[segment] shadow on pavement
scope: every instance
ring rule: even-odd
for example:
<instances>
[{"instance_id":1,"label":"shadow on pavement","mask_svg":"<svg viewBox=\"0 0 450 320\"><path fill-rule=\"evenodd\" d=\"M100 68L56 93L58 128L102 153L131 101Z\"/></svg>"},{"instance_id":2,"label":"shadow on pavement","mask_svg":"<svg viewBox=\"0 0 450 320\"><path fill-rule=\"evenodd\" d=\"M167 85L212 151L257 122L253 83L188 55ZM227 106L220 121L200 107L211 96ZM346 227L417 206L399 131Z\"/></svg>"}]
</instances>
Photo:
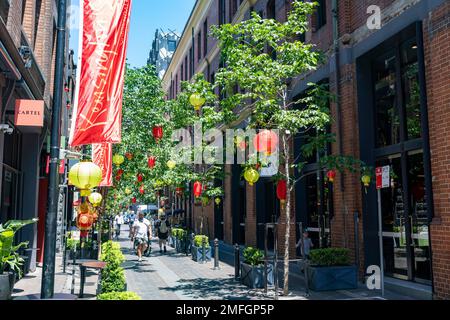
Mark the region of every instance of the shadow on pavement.
<instances>
[{"instance_id":1,"label":"shadow on pavement","mask_svg":"<svg viewBox=\"0 0 450 320\"><path fill-rule=\"evenodd\" d=\"M158 289L162 290L176 292L174 291L182 292L184 295L189 296L195 299L214 300L250 300L252 297L251 292L246 288L240 287L238 283L233 279L222 279L218 280L212 279L193 279L189 280L179 280L179 285L171 287L161 287Z\"/></svg>"}]
</instances>

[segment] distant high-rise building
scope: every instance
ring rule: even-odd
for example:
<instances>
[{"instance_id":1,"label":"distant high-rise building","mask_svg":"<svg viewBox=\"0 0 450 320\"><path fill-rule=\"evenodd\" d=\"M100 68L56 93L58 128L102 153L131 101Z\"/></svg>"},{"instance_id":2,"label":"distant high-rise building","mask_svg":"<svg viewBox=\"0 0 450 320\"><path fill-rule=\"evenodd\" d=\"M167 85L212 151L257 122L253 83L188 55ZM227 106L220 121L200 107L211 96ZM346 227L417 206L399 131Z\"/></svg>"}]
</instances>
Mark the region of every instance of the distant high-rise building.
<instances>
[{"instance_id":1,"label":"distant high-rise building","mask_svg":"<svg viewBox=\"0 0 450 320\"><path fill-rule=\"evenodd\" d=\"M155 66L158 76L162 79L171 61L173 55L177 47L178 43L180 39L180 35L173 31L165 32L161 30L156 30L155 35L149 55L147 63Z\"/></svg>"}]
</instances>

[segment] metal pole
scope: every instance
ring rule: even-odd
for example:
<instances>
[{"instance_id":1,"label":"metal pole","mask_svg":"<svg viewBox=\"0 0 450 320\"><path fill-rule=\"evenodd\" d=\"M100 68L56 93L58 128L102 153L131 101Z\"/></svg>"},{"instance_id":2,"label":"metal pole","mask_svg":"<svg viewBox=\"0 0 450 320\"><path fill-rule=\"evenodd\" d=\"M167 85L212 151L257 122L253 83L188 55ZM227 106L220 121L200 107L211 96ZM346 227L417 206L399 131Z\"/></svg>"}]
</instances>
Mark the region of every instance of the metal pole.
<instances>
[{"instance_id":1,"label":"metal pole","mask_svg":"<svg viewBox=\"0 0 450 320\"><path fill-rule=\"evenodd\" d=\"M381 287L382 297L384 297L384 263L383 244L382 223L382 216L381 195L381 189L377 189L378 207L378 214L379 234L379 241L380 261L380 272L381 277L380 281L381 283Z\"/></svg>"},{"instance_id":2,"label":"metal pole","mask_svg":"<svg viewBox=\"0 0 450 320\"><path fill-rule=\"evenodd\" d=\"M214 270L220 270L219 263L219 240L216 238L214 241L214 247L215 251L214 258Z\"/></svg>"},{"instance_id":3,"label":"metal pole","mask_svg":"<svg viewBox=\"0 0 450 320\"><path fill-rule=\"evenodd\" d=\"M52 110L51 137L51 149L49 170L48 207L46 216L45 227L44 258L41 287L41 299L49 299L53 298L54 294L55 266L57 217L58 205L59 174L60 132L61 111L64 76L65 59L66 23L66 19L67 5L66 0L58 0L58 14L57 41L54 86Z\"/></svg>"},{"instance_id":4,"label":"metal pole","mask_svg":"<svg viewBox=\"0 0 450 320\"><path fill-rule=\"evenodd\" d=\"M358 273L359 273L360 262L359 249L359 214L360 213L356 212L354 214L354 219L355 241L355 257Z\"/></svg>"},{"instance_id":5,"label":"metal pole","mask_svg":"<svg viewBox=\"0 0 450 320\"><path fill-rule=\"evenodd\" d=\"M76 255L76 243L74 247L73 248L73 252L72 250L73 255L72 260L72 279L71 294L73 295L75 291L75 275Z\"/></svg>"},{"instance_id":6,"label":"metal pole","mask_svg":"<svg viewBox=\"0 0 450 320\"><path fill-rule=\"evenodd\" d=\"M278 226L275 222L274 227L274 271L274 276L275 296L275 300L278 300L278 271L277 267L278 255Z\"/></svg>"},{"instance_id":7,"label":"metal pole","mask_svg":"<svg viewBox=\"0 0 450 320\"><path fill-rule=\"evenodd\" d=\"M202 263L206 263L206 242L204 237L202 240Z\"/></svg>"},{"instance_id":8,"label":"metal pole","mask_svg":"<svg viewBox=\"0 0 450 320\"><path fill-rule=\"evenodd\" d=\"M235 261L234 259L235 267L235 278L236 280L239 279L240 275L240 249L239 244L236 243L234 247L235 249Z\"/></svg>"},{"instance_id":9,"label":"metal pole","mask_svg":"<svg viewBox=\"0 0 450 320\"><path fill-rule=\"evenodd\" d=\"M264 278L265 280L264 285L265 293L267 296L268 290L268 269L267 271L268 265L268 225L266 224L264 225L265 229L264 228L265 235L264 239L265 243L265 250L264 269Z\"/></svg>"}]
</instances>

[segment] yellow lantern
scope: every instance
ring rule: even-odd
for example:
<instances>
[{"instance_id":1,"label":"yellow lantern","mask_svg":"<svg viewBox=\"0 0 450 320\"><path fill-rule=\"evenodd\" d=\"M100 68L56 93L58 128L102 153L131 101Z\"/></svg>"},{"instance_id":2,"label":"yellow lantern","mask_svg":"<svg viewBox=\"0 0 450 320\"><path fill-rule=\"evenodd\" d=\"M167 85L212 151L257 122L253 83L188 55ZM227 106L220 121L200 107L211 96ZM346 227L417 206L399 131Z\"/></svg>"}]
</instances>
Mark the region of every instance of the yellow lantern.
<instances>
[{"instance_id":1,"label":"yellow lantern","mask_svg":"<svg viewBox=\"0 0 450 320\"><path fill-rule=\"evenodd\" d=\"M218 197L216 197L215 200L216 205L219 206L221 202L221 199Z\"/></svg>"},{"instance_id":2,"label":"yellow lantern","mask_svg":"<svg viewBox=\"0 0 450 320\"><path fill-rule=\"evenodd\" d=\"M249 183L250 186L252 186L258 181L260 176L257 170L253 169L254 168L250 168L245 171L244 176L245 180Z\"/></svg>"},{"instance_id":3,"label":"yellow lantern","mask_svg":"<svg viewBox=\"0 0 450 320\"><path fill-rule=\"evenodd\" d=\"M96 192L94 193L92 193L89 197L89 202L95 207L99 206L102 201L102 195L100 193Z\"/></svg>"},{"instance_id":4,"label":"yellow lantern","mask_svg":"<svg viewBox=\"0 0 450 320\"><path fill-rule=\"evenodd\" d=\"M191 95L189 100L191 104L197 112L198 111L199 111L204 104L205 104L206 100L206 99L199 94L197 93L195 93Z\"/></svg>"},{"instance_id":5,"label":"yellow lantern","mask_svg":"<svg viewBox=\"0 0 450 320\"><path fill-rule=\"evenodd\" d=\"M128 188L127 189L126 187L125 192L127 195L131 194L132 191Z\"/></svg>"},{"instance_id":6,"label":"yellow lantern","mask_svg":"<svg viewBox=\"0 0 450 320\"><path fill-rule=\"evenodd\" d=\"M91 190L87 189L81 189L80 192L80 196L84 197L88 197L91 193Z\"/></svg>"},{"instance_id":7,"label":"yellow lantern","mask_svg":"<svg viewBox=\"0 0 450 320\"><path fill-rule=\"evenodd\" d=\"M113 157L113 163L118 166L120 166L124 161L124 156L123 156L119 154L115 154Z\"/></svg>"},{"instance_id":8,"label":"yellow lantern","mask_svg":"<svg viewBox=\"0 0 450 320\"><path fill-rule=\"evenodd\" d=\"M369 175L366 175L362 176L361 180L366 188L369 187L371 181L371 177Z\"/></svg>"},{"instance_id":9,"label":"yellow lantern","mask_svg":"<svg viewBox=\"0 0 450 320\"><path fill-rule=\"evenodd\" d=\"M171 170L175 168L176 164L176 162L172 160L168 160L166 164L169 169Z\"/></svg>"},{"instance_id":10,"label":"yellow lantern","mask_svg":"<svg viewBox=\"0 0 450 320\"><path fill-rule=\"evenodd\" d=\"M100 183L102 179L102 171L99 166L91 162L79 162L70 169L69 175L69 179L71 183L76 187L81 190L88 190L97 187Z\"/></svg>"}]
</instances>

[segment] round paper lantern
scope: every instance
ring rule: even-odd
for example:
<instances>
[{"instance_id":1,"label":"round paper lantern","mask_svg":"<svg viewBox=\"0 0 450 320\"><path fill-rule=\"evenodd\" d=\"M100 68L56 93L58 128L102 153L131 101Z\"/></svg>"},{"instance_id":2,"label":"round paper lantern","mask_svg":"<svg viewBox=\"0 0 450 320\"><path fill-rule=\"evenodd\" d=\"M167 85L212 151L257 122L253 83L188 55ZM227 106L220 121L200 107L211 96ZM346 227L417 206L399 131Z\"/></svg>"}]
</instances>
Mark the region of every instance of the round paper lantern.
<instances>
[{"instance_id":1,"label":"round paper lantern","mask_svg":"<svg viewBox=\"0 0 450 320\"><path fill-rule=\"evenodd\" d=\"M206 99L199 94L197 93L195 93L190 96L189 101L196 111L199 111L206 101Z\"/></svg>"},{"instance_id":2,"label":"round paper lantern","mask_svg":"<svg viewBox=\"0 0 450 320\"><path fill-rule=\"evenodd\" d=\"M97 192L90 194L89 198L88 198L90 203L95 207L99 206L102 201L102 195L99 193Z\"/></svg>"},{"instance_id":3,"label":"round paper lantern","mask_svg":"<svg viewBox=\"0 0 450 320\"><path fill-rule=\"evenodd\" d=\"M132 160L133 158L133 154L128 152L125 154L125 155L128 160Z\"/></svg>"},{"instance_id":4,"label":"round paper lantern","mask_svg":"<svg viewBox=\"0 0 450 320\"><path fill-rule=\"evenodd\" d=\"M120 175L116 175L115 179L117 180L115 181L120 181L121 180L121 176Z\"/></svg>"},{"instance_id":5,"label":"round paper lantern","mask_svg":"<svg viewBox=\"0 0 450 320\"><path fill-rule=\"evenodd\" d=\"M124 171L121 169L120 168L117 172L117 176L119 176L123 175Z\"/></svg>"},{"instance_id":6,"label":"round paper lantern","mask_svg":"<svg viewBox=\"0 0 450 320\"><path fill-rule=\"evenodd\" d=\"M138 182L142 182L143 180L143 175L139 173L137 176L137 178Z\"/></svg>"},{"instance_id":7,"label":"round paper lantern","mask_svg":"<svg viewBox=\"0 0 450 320\"><path fill-rule=\"evenodd\" d=\"M118 166L122 164L124 162L124 158L123 156L119 154L115 154L113 157L113 163Z\"/></svg>"},{"instance_id":8,"label":"round paper lantern","mask_svg":"<svg viewBox=\"0 0 450 320\"><path fill-rule=\"evenodd\" d=\"M175 191L178 196L182 196L184 191L184 188L182 187L177 187Z\"/></svg>"},{"instance_id":9,"label":"round paper lantern","mask_svg":"<svg viewBox=\"0 0 450 320\"><path fill-rule=\"evenodd\" d=\"M149 157L148 158L148 166L151 170L152 169L155 167L156 161L156 157L152 156L151 156Z\"/></svg>"},{"instance_id":10,"label":"round paper lantern","mask_svg":"<svg viewBox=\"0 0 450 320\"><path fill-rule=\"evenodd\" d=\"M365 187L369 187L370 186L371 178L369 175L363 175L361 179L361 180L363 183Z\"/></svg>"},{"instance_id":11,"label":"round paper lantern","mask_svg":"<svg viewBox=\"0 0 450 320\"><path fill-rule=\"evenodd\" d=\"M333 183L335 179L336 175L336 171L334 170L329 170L327 173L327 177L330 182Z\"/></svg>"},{"instance_id":12,"label":"round paper lantern","mask_svg":"<svg viewBox=\"0 0 450 320\"><path fill-rule=\"evenodd\" d=\"M134 196L131 201L132 201L133 205L134 204L138 201L137 200Z\"/></svg>"},{"instance_id":13,"label":"round paper lantern","mask_svg":"<svg viewBox=\"0 0 450 320\"><path fill-rule=\"evenodd\" d=\"M168 160L166 164L169 169L171 170L175 168L176 164L176 162L172 160Z\"/></svg>"},{"instance_id":14,"label":"round paper lantern","mask_svg":"<svg viewBox=\"0 0 450 320\"><path fill-rule=\"evenodd\" d=\"M216 205L219 206L221 202L221 199L218 197L216 197L215 200Z\"/></svg>"},{"instance_id":15,"label":"round paper lantern","mask_svg":"<svg viewBox=\"0 0 450 320\"><path fill-rule=\"evenodd\" d=\"M279 199L282 206L283 208L286 201L287 193L287 184L286 180L280 180L279 182L278 180L277 188L276 193L277 191L277 198Z\"/></svg>"},{"instance_id":16,"label":"round paper lantern","mask_svg":"<svg viewBox=\"0 0 450 320\"><path fill-rule=\"evenodd\" d=\"M158 142L162 139L163 135L163 130L162 126L155 126L154 128L153 126L152 132L154 139Z\"/></svg>"},{"instance_id":17,"label":"round paper lantern","mask_svg":"<svg viewBox=\"0 0 450 320\"><path fill-rule=\"evenodd\" d=\"M250 186L252 186L258 181L260 176L257 170L253 169L254 168L250 168L245 171L244 176L245 180L249 183Z\"/></svg>"},{"instance_id":18,"label":"round paper lantern","mask_svg":"<svg viewBox=\"0 0 450 320\"><path fill-rule=\"evenodd\" d=\"M93 217L91 214L87 213L80 213L77 218L77 227L82 231L86 231L91 229L92 227L93 221Z\"/></svg>"},{"instance_id":19,"label":"round paper lantern","mask_svg":"<svg viewBox=\"0 0 450 320\"><path fill-rule=\"evenodd\" d=\"M194 195L197 199L198 198L201 196L202 192L202 186L201 182L197 181L196 181L193 186L194 190Z\"/></svg>"},{"instance_id":20,"label":"round paper lantern","mask_svg":"<svg viewBox=\"0 0 450 320\"><path fill-rule=\"evenodd\" d=\"M279 142L278 135L274 132L270 130L263 130L257 134L254 140L254 145L255 149L259 152L263 152L267 155L271 155L277 149L278 143Z\"/></svg>"},{"instance_id":21,"label":"round paper lantern","mask_svg":"<svg viewBox=\"0 0 450 320\"><path fill-rule=\"evenodd\" d=\"M131 194L132 190L131 192L131 189L127 188L126 187L125 192L127 195Z\"/></svg>"},{"instance_id":22,"label":"round paper lantern","mask_svg":"<svg viewBox=\"0 0 450 320\"><path fill-rule=\"evenodd\" d=\"M100 183L102 179L102 172L99 166L91 162L79 162L73 166L70 170L69 175L69 179L71 183L79 189L83 190L90 189L97 187Z\"/></svg>"},{"instance_id":23,"label":"round paper lantern","mask_svg":"<svg viewBox=\"0 0 450 320\"><path fill-rule=\"evenodd\" d=\"M145 190L144 185L142 185L139 190L139 191L142 196L145 192Z\"/></svg>"}]
</instances>

